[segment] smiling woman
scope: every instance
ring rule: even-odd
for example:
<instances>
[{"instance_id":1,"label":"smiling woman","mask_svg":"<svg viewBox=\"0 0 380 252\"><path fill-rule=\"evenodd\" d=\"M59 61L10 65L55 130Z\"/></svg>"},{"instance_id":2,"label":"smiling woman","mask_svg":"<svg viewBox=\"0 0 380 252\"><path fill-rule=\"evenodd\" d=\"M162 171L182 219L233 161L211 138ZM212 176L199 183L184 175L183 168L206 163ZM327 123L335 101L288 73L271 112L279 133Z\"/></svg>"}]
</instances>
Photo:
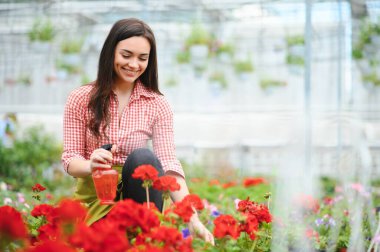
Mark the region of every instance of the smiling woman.
<instances>
[{"instance_id":1,"label":"smiling woman","mask_svg":"<svg viewBox=\"0 0 380 252\"><path fill-rule=\"evenodd\" d=\"M136 168L144 164L153 166L161 177L165 174L175 178L181 189L171 193L171 197L174 202L180 202L189 192L184 177L183 169L175 154L173 130L173 113L168 103L158 88L157 58L155 37L150 27L139 19L123 19L115 23L107 37L100 54L97 79L93 82L74 90L69 96L65 107L64 118L64 151L62 155L62 160L66 172L77 179L76 197L88 206L87 224L91 225L104 219L112 209L112 205L102 205L97 197L91 174L100 169L116 169L119 173L119 182L116 200L131 199L139 203L145 202L148 194L149 201L154 203L158 209L162 210L163 203L161 192L152 188L147 193L142 186L142 181L131 177ZM201 222L195 211L188 226L207 241L213 244L214 238ZM147 148L147 143L150 138L153 143L153 152ZM100 147L110 143L109 151Z\"/></svg>"}]
</instances>

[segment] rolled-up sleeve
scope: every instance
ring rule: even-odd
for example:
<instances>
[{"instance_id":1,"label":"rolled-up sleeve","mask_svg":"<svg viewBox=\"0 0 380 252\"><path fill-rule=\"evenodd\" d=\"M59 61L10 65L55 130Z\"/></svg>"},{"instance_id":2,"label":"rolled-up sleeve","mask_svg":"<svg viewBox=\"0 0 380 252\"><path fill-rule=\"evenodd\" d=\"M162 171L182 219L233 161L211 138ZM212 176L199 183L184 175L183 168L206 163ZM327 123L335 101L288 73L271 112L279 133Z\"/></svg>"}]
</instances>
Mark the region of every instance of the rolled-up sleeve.
<instances>
[{"instance_id":1,"label":"rolled-up sleeve","mask_svg":"<svg viewBox=\"0 0 380 252\"><path fill-rule=\"evenodd\" d=\"M74 159L85 159L85 153L86 121L85 112L87 108L85 101L84 94L77 91L79 90L74 90L69 96L66 103L64 111L63 126L63 141L64 147L61 159L64 168L67 173L70 162Z\"/></svg>"},{"instance_id":2,"label":"rolled-up sleeve","mask_svg":"<svg viewBox=\"0 0 380 252\"><path fill-rule=\"evenodd\" d=\"M161 162L163 169L165 173L169 171L175 172L185 178L185 175L182 167L179 161L176 157L175 150L174 138L173 121L173 113L168 103L164 97L160 97L159 99L157 116L153 126L153 132L152 140L154 153L155 153Z\"/></svg>"}]
</instances>

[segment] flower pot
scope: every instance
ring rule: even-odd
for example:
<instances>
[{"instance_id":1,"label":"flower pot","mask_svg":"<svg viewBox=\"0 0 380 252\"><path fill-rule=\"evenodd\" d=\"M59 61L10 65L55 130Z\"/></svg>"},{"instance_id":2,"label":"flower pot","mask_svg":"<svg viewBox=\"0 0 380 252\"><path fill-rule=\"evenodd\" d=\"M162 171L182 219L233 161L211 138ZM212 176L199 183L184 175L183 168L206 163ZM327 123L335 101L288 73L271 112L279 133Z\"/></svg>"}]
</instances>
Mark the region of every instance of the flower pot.
<instances>
[{"instance_id":1,"label":"flower pot","mask_svg":"<svg viewBox=\"0 0 380 252\"><path fill-rule=\"evenodd\" d=\"M51 43L49 42L35 41L31 43L31 47L32 51L39 53L47 53L49 52L51 48Z\"/></svg>"},{"instance_id":2,"label":"flower pot","mask_svg":"<svg viewBox=\"0 0 380 252\"><path fill-rule=\"evenodd\" d=\"M70 65L79 65L81 61L81 59L80 54L63 54L62 57L62 63Z\"/></svg>"},{"instance_id":3,"label":"flower pot","mask_svg":"<svg viewBox=\"0 0 380 252\"><path fill-rule=\"evenodd\" d=\"M303 45L294 45L290 47L289 46L288 52L289 50L289 54L299 57L304 57L305 51L305 46Z\"/></svg>"},{"instance_id":4,"label":"flower pot","mask_svg":"<svg viewBox=\"0 0 380 252\"><path fill-rule=\"evenodd\" d=\"M207 59L208 55L208 46L206 45L194 45L190 47L190 50L191 62L197 64L198 61L203 61Z\"/></svg>"}]
</instances>

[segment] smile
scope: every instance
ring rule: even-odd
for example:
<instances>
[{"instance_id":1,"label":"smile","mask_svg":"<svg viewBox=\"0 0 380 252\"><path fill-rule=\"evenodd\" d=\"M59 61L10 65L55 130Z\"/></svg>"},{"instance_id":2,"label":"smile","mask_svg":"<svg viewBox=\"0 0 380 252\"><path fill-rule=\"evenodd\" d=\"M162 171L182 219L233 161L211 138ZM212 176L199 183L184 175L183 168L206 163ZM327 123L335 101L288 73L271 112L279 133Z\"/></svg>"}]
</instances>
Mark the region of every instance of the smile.
<instances>
[{"instance_id":1,"label":"smile","mask_svg":"<svg viewBox=\"0 0 380 252\"><path fill-rule=\"evenodd\" d=\"M139 70L135 71L130 70L125 68L121 68L128 74L135 74L139 72Z\"/></svg>"}]
</instances>

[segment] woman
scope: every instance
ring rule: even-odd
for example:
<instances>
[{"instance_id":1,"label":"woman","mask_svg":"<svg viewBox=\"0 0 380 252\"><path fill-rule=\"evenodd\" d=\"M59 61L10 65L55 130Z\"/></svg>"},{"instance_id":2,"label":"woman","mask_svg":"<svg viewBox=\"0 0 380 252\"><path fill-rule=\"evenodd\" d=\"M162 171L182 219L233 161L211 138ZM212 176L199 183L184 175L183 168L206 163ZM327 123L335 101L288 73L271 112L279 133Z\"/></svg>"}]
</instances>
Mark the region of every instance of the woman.
<instances>
[{"instance_id":1,"label":"woman","mask_svg":"<svg viewBox=\"0 0 380 252\"><path fill-rule=\"evenodd\" d=\"M122 198L131 198L139 202L143 202L146 196L140 180L134 180L131 175L136 167L142 164L151 164L162 174L173 176L181 186L181 190L171 193L171 197L174 202L180 201L189 193L181 165L175 156L175 151L173 135L173 117L172 112L167 102L160 92L158 86L157 60L155 39L152 31L148 25L138 19L124 19L115 23L107 36L100 55L97 78L94 82L74 90L69 96L65 107L64 118L64 151L62 155L62 160L66 172L77 179L76 197L87 204L89 211L87 223L91 225L103 217L111 210L110 206L100 205L97 199L91 176L92 169L98 168L120 167L123 183ZM213 235L202 225L195 212L189 224L190 230L194 230L208 242L214 243ZM162 209L162 200L159 192L152 190L150 194L151 198L158 208ZM154 153L146 149L148 139L152 139ZM108 143L113 143L112 152L99 147Z\"/></svg>"}]
</instances>

